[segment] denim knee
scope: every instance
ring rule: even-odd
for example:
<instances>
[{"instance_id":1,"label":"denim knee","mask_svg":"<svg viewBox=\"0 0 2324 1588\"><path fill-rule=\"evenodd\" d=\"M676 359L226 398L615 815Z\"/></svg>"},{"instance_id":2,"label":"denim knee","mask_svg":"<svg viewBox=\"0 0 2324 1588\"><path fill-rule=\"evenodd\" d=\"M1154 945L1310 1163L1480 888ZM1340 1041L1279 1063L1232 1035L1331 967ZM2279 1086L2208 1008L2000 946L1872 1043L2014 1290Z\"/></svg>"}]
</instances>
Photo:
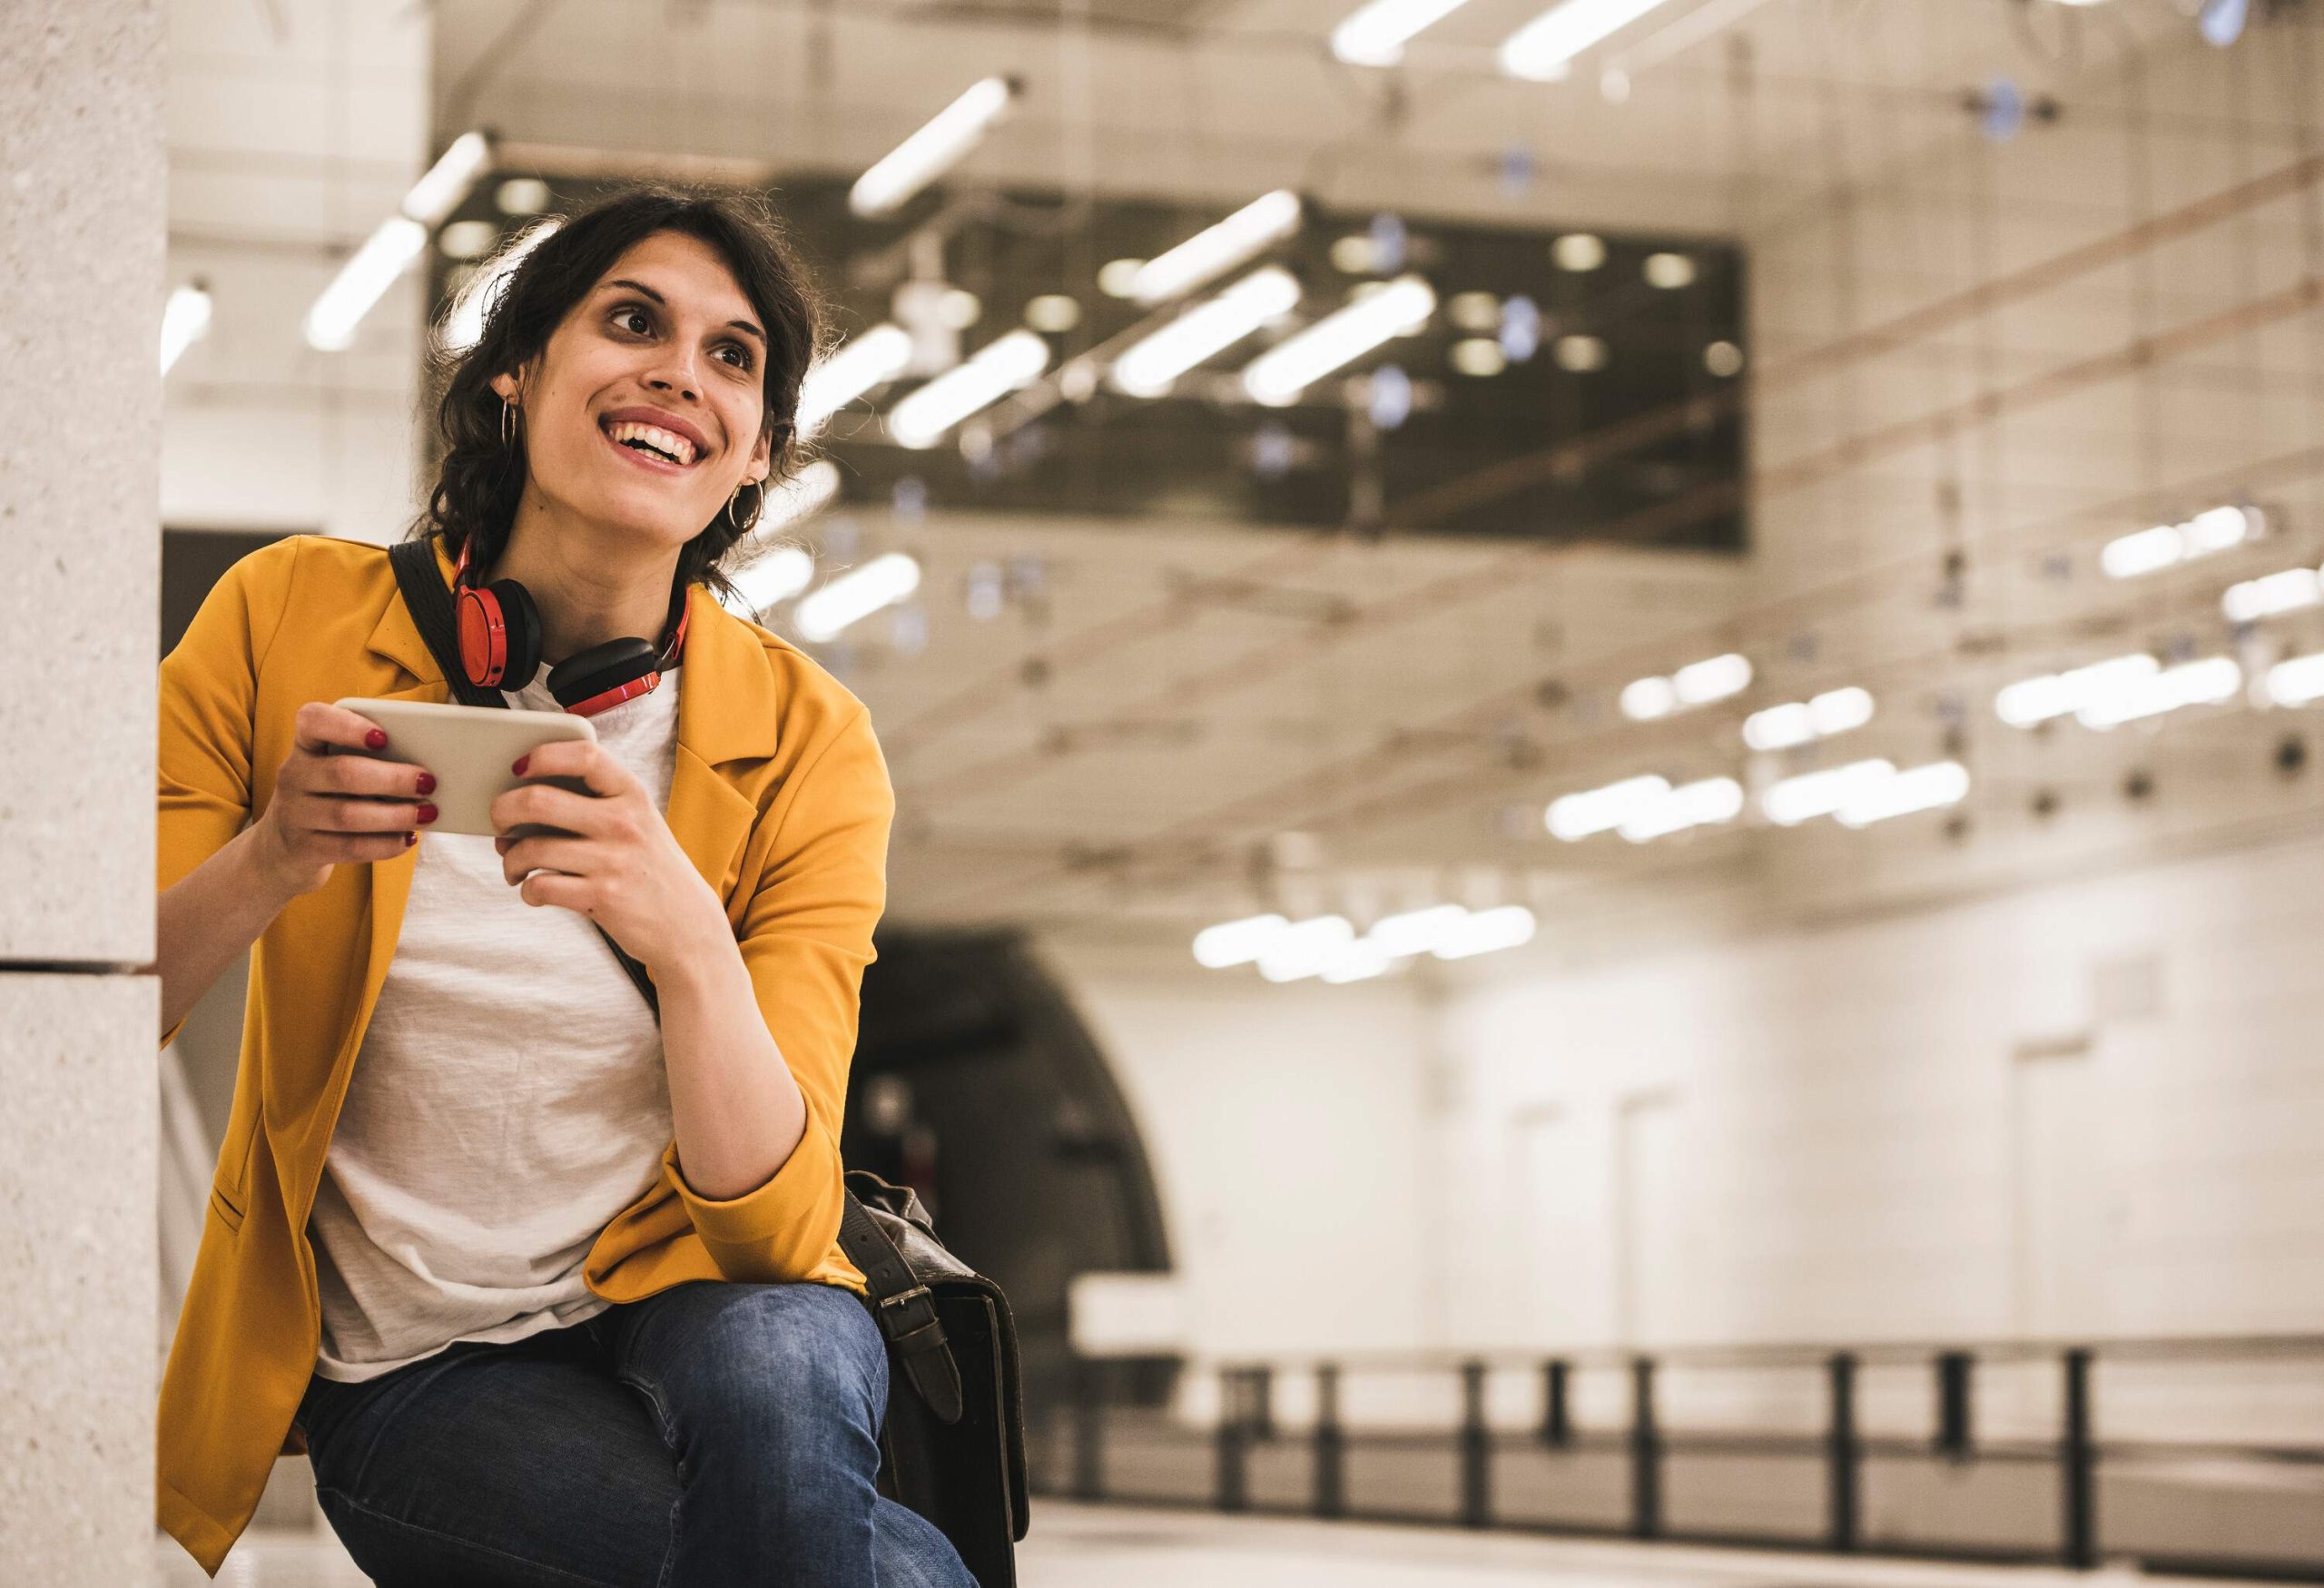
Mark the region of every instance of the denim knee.
<instances>
[{"instance_id":1,"label":"denim knee","mask_svg":"<svg viewBox=\"0 0 2324 1588\"><path fill-rule=\"evenodd\" d=\"M733 1416L763 1436L772 1426L826 1427L852 1425L874 1436L883 1419L890 1383L885 1342L861 1301L851 1291L817 1284L721 1283L689 1299L693 1316L684 1347L663 1370L665 1383L691 1400L694 1418Z\"/></svg>"}]
</instances>

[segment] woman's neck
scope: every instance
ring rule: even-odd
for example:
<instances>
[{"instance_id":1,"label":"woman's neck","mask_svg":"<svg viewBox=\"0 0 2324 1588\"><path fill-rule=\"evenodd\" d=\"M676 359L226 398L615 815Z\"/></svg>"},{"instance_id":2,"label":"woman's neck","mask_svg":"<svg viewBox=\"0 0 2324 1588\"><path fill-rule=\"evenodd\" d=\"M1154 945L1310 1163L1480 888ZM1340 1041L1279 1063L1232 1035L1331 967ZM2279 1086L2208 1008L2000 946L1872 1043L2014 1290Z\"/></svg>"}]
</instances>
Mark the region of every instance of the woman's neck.
<instances>
[{"instance_id":1,"label":"woman's neck","mask_svg":"<svg viewBox=\"0 0 2324 1588\"><path fill-rule=\"evenodd\" d=\"M528 490L505 547L487 577L513 578L527 586L541 616L543 665L551 666L587 647L634 635L658 643L667 619L678 552L644 541L632 531L614 531L601 526L563 522Z\"/></svg>"}]
</instances>

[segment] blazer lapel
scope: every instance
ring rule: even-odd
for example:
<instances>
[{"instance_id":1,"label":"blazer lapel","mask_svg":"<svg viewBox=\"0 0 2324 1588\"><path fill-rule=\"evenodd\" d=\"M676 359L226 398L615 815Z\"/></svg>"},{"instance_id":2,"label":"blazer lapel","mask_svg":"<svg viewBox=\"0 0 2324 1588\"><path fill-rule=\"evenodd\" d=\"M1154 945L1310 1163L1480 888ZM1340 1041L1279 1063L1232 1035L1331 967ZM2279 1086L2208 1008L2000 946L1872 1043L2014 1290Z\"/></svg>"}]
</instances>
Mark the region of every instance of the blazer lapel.
<instances>
[{"instance_id":1,"label":"blazer lapel","mask_svg":"<svg viewBox=\"0 0 2324 1588\"><path fill-rule=\"evenodd\" d=\"M678 746L665 821L700 874L732 905L743 849L757 813L755 804L716 770L724 762L765 759L774 754L778 698L761 640L753 629L725 610L705 587L697 584L689 590L688 629L679 676Z\"/></svg>"}]
</instances>

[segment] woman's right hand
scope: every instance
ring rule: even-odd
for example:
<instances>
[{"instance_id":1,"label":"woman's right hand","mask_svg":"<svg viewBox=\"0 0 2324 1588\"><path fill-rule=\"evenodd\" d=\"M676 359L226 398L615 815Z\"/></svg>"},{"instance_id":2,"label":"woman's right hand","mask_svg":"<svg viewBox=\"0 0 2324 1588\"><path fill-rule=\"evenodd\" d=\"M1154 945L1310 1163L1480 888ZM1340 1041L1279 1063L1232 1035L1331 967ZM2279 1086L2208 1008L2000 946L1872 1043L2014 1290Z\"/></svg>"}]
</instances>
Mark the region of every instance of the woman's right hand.
<instances>
[{"instance_id":1,"label":"woman's right hand","mask_svg":"<svg viewBox=\"0 0 2324 1588\"><path fill-rule=\"evenodd\" d=\"M272 797L253 827L260 862L283 890L293 896L311 893L324 885L334 864L393 858L417 842L417 827L435 819L437 808L422 799L435 788L434 776L418 765L365 755L332 754L332 745L356 751L385 748L385 731L359 714L320 701L301 705L294 720L295 745L278 770Z\"/></svg>"}]
</instances>

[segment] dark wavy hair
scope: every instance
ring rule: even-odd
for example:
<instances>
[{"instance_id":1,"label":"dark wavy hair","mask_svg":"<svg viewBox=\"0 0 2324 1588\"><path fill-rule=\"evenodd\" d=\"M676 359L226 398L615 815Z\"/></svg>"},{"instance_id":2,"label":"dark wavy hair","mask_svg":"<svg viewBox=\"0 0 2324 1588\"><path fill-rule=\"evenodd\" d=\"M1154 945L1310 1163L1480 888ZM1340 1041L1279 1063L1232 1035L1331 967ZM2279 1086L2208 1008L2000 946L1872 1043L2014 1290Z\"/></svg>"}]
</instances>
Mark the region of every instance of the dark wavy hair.
<instances>
[{"instance_id":1,"label":"dark wavy hair","mask_svg":"<svg viewBox=\"0 0 2324 1588\"><path fill-rule=\"evenodd\" d=\"M820 349L825 323L822 303L780 224L763 201L721 190L656 182L624 190L566 222L527 252L487 301L480 336L470 348L447 349L441 333L431 340L430 378L439 395L435 406L435 446L440 456L437 479L409 538L442 534L454 556L468 546L472 565L489 568L506 546L529 469L521 416L509 443L502 442L502 400L489 382L540 355L556 330L627 249L657 232L675 232L696 238L720 253L768 334L763 367L764 428L774 432L767 488L778 487L803 460L793 421L803 378ZM766 498L759 492L741 529L722 510L680 550L677 587L703 581L723 594L732 589L718 564L755 523Z\"/></svg>"}]
</instances>

